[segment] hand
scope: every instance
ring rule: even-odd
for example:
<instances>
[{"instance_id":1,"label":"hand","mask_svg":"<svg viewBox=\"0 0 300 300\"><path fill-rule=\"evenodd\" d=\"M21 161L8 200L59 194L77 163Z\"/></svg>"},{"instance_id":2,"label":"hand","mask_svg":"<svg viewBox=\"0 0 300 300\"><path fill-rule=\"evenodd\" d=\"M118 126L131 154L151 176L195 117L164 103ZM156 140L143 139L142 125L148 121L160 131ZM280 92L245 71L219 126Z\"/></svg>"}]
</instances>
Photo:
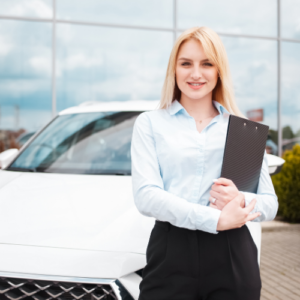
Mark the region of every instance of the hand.
<instances>
[{"instance_id":1,"label":"hand","mask_svg":"<svg viewBox=\"0 0 300 300\"><path fill-rule=\"evenodd\" d=\"M253 199L247 207L243 208L241 208L241 202L243 198L243 197L242 193L240 193L225 206L222 211L217 225L217 231L229 230L230 229L239 228L243 226L246 222L251 221L260 216L262 214L258 212L251 214L250 213L254 208L256 203L256 199Z\"/></svg>"},{"instance_id":2,"label":"hand","mask_svg":"<svg viewBox=\"0 0 300 300\"><path fill-rule=\"evenodd\" d=\"M218 208L215 204L211 203L210 203L209 207L216 209L218 209Z\"/></svg>"},{"instance_id":3,"label":"hand","mask_svg":"<svg viewBox=\"0 0 300 300\"><path fill-rule=\"evenodd\" d=\"M232 181L232 180L224 178L220 177L222 178L217 179L213 185L212 186L210 193L209 201L213 204L220 210L221 210L234 198L240 193L236 186L235 185ZM241 203L241 207L245 207L245 200L243 196L243 199ZM214 197L216 200L214 203L212 202Z\"/></svg>"}]
</instances>

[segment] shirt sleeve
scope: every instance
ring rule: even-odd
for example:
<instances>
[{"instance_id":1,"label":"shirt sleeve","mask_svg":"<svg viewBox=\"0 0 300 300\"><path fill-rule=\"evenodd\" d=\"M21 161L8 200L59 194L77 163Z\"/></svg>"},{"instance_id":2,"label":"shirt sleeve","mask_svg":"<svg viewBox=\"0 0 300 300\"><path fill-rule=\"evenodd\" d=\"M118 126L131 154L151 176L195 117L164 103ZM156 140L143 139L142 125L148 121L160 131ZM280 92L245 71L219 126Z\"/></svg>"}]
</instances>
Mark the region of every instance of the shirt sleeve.
<instances>
[{"instance_id":1,"label":"shirt sleeve","mask_svg":"<svg viewBox=\"0 0 300 300\"><path fill-rule=\"evenodd\" d=\"M152 130L151 122L147 113L142 113L137 118L134 126L131 147L132 171L132 182L134 199L136 206L140 213L146 216L154 218L161 221L166 221L175 226L195 230L200 230L215 234L219 233L216 230L221 211L210 207L190 202L169 192L164 190L163 180L160 172L160 168L156 150L155 142Z\"/></svg>"},{"instance_id":2,"label":"shirt sleeve","mask_svg":"<svg viewBox=\"0 0 300 300\"><path fill-rule=\"evenodd\" d=\"M248 206L254 197L257 201L255 207L251 213L260 212L261 216L253 220L254 222L269 221L274 219L277 213L278 207L278 198L275 192L273 184L271 178L269 174L268 167L267 154L265 149L263 160L257 192L257 193L244 192L240 191L245 195L245 206Z\"/></svg>"}]
</instances>

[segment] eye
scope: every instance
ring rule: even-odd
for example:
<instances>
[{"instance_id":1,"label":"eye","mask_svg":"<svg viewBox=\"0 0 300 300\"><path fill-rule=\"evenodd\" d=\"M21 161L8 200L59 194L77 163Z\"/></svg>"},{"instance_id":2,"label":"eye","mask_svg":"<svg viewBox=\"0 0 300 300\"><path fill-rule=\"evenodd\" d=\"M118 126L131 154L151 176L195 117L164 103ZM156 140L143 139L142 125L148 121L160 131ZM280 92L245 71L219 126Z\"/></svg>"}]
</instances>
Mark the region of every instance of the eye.
<instances>
[{"instance_id":1,"label":"eye","mask_svg":"<svg viewBox=\"0 0 300 300\"><path fill-rule=\"evenodd\" d=\"M180 65L185 66L190 65L190 63L189 62L185 62Z\"/></svg>"},{"instance_id":2,"label":"eye","mask_svg":"<svg viewBox=\"0 0 300 300\"><path fill-rule=\"evenodd\" d=\"M214 66L210 63L204 63L204 65L209 66Z\"/></svg>"}]
</instances>

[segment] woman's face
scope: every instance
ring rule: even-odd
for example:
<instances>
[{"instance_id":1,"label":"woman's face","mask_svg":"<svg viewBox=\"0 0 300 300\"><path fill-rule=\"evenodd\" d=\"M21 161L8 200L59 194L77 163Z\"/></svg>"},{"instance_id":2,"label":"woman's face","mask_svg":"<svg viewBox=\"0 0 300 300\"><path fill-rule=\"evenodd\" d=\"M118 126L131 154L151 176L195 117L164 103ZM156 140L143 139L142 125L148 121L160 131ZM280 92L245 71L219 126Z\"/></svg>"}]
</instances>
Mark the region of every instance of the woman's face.
<instances>
[{"instance_id":1,"label":"woman's face","mask_svg":"<svg viewBox=\"0 0 300 300\"><path fill-rule=\"evenodd\" d=\"M214 66L212 62L210 62L208 58L204 52L203 48L200 42L193 39L191 39L182 44L179 51L177 58L176 67L176 81L178 86L182 93L181 97L186 97L190 99L196 100L205 98L209 97L211 99L212 95L212 91L217 84L218 76L218 72L216 66Z\"/></svg>"}]
</instances>

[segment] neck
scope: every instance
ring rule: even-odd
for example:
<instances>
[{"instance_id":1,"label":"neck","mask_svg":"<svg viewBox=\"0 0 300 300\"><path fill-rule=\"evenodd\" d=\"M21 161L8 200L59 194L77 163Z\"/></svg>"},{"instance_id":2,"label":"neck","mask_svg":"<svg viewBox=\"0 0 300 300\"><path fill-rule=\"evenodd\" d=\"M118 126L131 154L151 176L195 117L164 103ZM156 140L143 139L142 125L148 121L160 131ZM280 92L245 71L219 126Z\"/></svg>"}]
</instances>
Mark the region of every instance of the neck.
<instances>
[{"instance_id":1,"label":"neck","mask_svg":"<svg viewBox=\"0 0 300 300\"><path fill-rule=\"evenodd\" d=\"M217 110L212 101L212 95L211 93L200 99L193 99L186 97L183 93L180 99L180 101L181 105L185 108L189 115L196 119L203 119L211 117L213 117L219 114L218 110Z\"/></svg>"}]
</instances>

